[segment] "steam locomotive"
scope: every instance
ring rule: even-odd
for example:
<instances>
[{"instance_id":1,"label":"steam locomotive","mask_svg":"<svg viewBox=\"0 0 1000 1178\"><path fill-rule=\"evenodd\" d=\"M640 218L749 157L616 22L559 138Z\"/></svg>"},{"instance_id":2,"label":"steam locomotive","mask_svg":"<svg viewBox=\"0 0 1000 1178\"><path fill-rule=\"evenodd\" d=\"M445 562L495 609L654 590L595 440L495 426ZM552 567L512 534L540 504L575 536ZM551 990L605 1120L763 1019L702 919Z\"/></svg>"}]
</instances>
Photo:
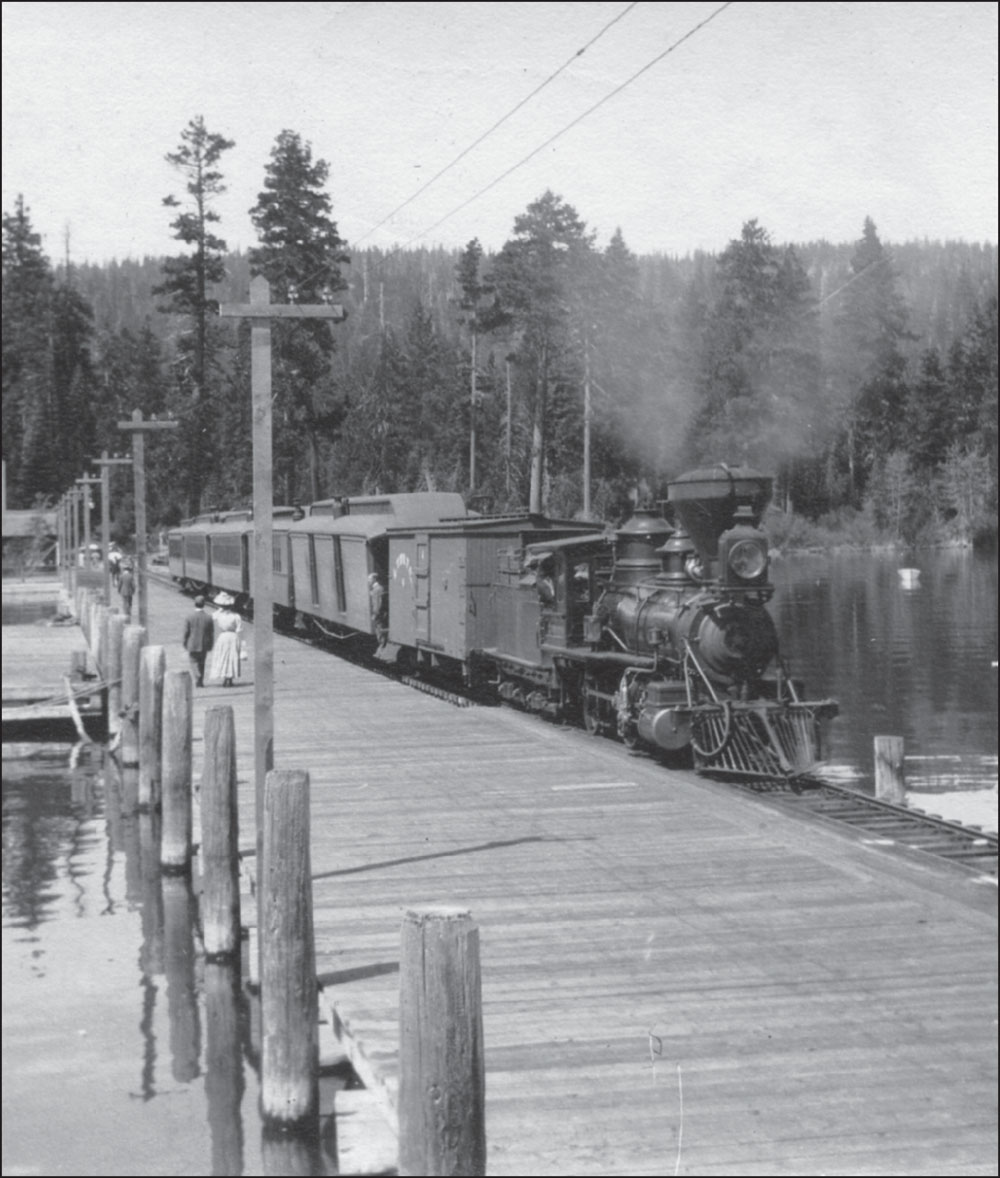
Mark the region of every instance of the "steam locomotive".
<instances>
[{"instance_id":1,"label":"steam locomotive","mask_svg":"<svg viewBox=\"0 0 1000 1178\"><path fill-rule=\"evenodd\" d=\"M273 524L273 591L277 624L310 630L355 646L412 674L459 675L466 686L551 718L579 721L592 733L602 733L713 774L796 779L819 761L824 727L838 712L833 700L808 700L781 660L778 637L766 604L771 596L768 541L759 524L771 493L771 480L748 468L720 465L687 473L668 485L672 524L659 508L640 508L613 534L587 524L529 514L481 515L467 511L459 494L426 493L330 499L304 508L275 508ZM198 516L168 534L170 575L185 588L213 593L225 589L246 609L253 608L252 515L248 511Z\"/></svg>"}]
</instances>

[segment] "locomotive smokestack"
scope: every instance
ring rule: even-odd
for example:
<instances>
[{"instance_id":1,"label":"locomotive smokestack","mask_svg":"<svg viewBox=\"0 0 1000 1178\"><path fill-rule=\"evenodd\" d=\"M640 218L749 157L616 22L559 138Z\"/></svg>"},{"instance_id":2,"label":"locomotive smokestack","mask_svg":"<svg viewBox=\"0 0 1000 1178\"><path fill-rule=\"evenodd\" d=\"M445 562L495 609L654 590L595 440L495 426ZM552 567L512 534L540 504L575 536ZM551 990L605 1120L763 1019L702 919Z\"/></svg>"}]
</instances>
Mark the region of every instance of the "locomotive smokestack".
<instances>
[{"instance_id":1,"label":"locomotive smokestack","mask_svg":"<svg viewBox=\"0 0 1000 1178\"><path fill-rule=\"evenodd\" d=\"M743 506L750 509L754 526L758 526L772 493L772 479L748 467L731 467L721 464L688 472L669 484L668 495L681 525L690 535L700 555L709 561L718 555L718 541L721 534L732 526L737 510Z\"/></svg>"}]
</instances>

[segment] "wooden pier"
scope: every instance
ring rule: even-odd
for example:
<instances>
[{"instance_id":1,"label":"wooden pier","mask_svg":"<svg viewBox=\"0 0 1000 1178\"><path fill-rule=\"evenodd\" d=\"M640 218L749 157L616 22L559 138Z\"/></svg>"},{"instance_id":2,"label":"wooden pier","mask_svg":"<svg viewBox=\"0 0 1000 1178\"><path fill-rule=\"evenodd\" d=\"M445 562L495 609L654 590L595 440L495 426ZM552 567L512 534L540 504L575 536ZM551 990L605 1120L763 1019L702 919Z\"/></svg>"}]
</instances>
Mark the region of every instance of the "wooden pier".
<instances>
[{"instance_id":1,"label":"wooden pier","mask_svg":"<svg viewBox=\"0 0 1000 1178\"><path fill-rule=\"evenodd\" d=\"M40 620L36 625L4 626L2 632L3 658L2 709L4 742L29 739L32 735L50 740L76 741L102 735L104 702L88 647L79 627L75 625L53 625ZM64 610L70 609L66 597L55 582L5 586L3 599L17 601L23 604L42 599L55 603L61 599Z\"/></svg>"},{"instance_id":2,"label":"wooden pier","mask_svg":"<svg viewBox=\"0 0 1000 1178\"><path fill-rule=\"evenodd\" d=\"M619 1174L994 1174L997 1155L996 884L926 856L892 852L856 834L788 818L759 802L615 745L505 709L456 707L280 636L275 643L275 767L310 773L314 922L321 998L356 1069L394 1129L398 1080L400 931L407 909L426 904L467 907L480 929L486 1072L487 1173L498 1175ZM227 703L235 708L242 843L254 846L253 697L246 679L232 689L211 685L194 692L195 780L199 780L205 708ZM189 600L156 585L150 591L149 642L164 645L170 670L188 666L179 640Z\"/></svg>"}]
</instances>

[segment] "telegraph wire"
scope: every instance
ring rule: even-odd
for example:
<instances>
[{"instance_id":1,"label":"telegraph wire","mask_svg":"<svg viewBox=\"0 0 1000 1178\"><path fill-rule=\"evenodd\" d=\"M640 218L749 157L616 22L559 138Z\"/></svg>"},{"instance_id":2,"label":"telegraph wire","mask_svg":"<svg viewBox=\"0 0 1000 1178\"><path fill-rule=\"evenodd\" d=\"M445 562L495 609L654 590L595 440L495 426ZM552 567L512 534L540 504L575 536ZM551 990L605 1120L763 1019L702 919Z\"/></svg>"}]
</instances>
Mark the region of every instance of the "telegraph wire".
<instances>
[{"instance_id":1,"label":"telegraph wire","mask_svg":"<svg viewBox=\"0 0 1000 1178\"><path fill-rule=\"evenodd\" d=\"M637 4L639 0L634 0L600 30L594 37L578 50L563 64L467 147L411 195L359 238L353 245L358 246L420 196L507 121L580 57L614 25L626 16Z\"/></svg>"},{"instance_id":2,"label":"telegraph wire","mask_svg":"<svg viewBox=\"0 0 1000 1178\"><path fill-rule=\"evenodd\" d=\"M488 184L427 228L410 238L396 249L404 249L422 237L431 232L493 188L622 91L706 26L730 6L734 0L728 0L636 72L576 118L533 150L529 154L507 169Z\"/></svg>"}]
</instances>

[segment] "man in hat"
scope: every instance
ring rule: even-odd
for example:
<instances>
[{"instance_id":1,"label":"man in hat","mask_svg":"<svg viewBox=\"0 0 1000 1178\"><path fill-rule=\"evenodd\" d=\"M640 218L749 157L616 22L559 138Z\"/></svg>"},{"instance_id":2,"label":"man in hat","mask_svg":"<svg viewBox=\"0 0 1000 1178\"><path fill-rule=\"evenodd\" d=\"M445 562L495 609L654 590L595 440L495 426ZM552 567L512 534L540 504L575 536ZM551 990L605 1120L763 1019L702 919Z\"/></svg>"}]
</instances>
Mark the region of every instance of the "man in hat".
<instances>
[{"instance_id":1,"label":"man in hat","mask_svg":"<svg viewBox=\"0 0 1000 1178\"><path fill-rule=\"evenodd\" d=\"M196 686L204 686L204 672L206 659L213 646L214 638L214 626L212 617L204 611L205 598L200 595L194 598L194 610L186 616L184 629L183 646L188 652Z\"/></svg>"}]
</instances>

